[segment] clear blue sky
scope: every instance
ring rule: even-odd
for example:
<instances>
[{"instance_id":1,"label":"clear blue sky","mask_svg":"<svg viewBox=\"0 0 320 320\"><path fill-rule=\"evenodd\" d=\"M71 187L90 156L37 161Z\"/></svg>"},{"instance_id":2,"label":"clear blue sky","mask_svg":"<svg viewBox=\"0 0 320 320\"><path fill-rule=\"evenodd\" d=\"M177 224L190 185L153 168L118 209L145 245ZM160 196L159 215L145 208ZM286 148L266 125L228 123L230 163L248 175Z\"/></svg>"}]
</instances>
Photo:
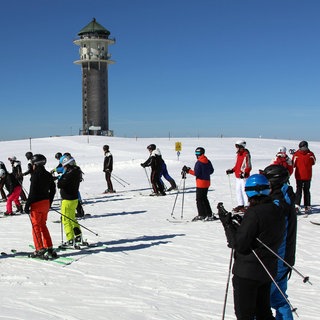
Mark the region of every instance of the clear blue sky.
<instances>
[{"instance_id":1,"label":"clear blue sky","mask_svg":"<svg viewBox=\"0 0 320 320\"><path fill-rule=\"evenodd\" d=\"M1 3L1 48L0 52L1 74L1 92L0 99L2 124L0 130L0 140L78 134L82 124L81 87L81 67L72 63L78 59L78 47L72 43L79 31L95 17L97 21L110 31L117 42L108 49L116 63L109 67L109 104L110 128L118 136L164 137L170 135L174 137L191 136L231 136L319 140L320 98L320 0L114 0L28 0L12 0Z\"/></svg>"}]
</instances>

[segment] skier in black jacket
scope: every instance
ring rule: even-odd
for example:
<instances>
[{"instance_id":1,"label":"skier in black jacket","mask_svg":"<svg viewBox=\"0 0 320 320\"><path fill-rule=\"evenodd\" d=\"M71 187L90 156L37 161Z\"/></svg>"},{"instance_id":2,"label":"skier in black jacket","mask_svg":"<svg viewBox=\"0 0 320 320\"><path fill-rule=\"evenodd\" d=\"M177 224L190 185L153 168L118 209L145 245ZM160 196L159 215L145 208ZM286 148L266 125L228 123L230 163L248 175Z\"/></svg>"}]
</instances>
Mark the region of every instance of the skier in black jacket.
<instances>
[{"instance_id":1,"label":"skier in black jacket","mask_svg":"<svg viewBox=\"0 0 320 320\"><path fill-rule=\"evenodd\" d=\"M229 247L234 249L233 283L234 293L234 306L237 319L246 320L256 319L257 320L264 320L275 319L272 314L270 303L270 289L272 280L270 276L275 277L277 273L277 257L261 244L258 239L274 251L277 251L283 239L285 227L285 222L283 209L272 201L269 196L270 192L270 186L266 177L260 174L254 174L247 179L245 186L245 190L249 200L249 207L244 215L242 222L240 223L232 217L230 212L226 212L222 205L218 204L219 216L225 229ZM269 275L265 269L268 269Z\"/></svg>"},{"instance_id":2,"label":"skier in black jacket","mask_svg":"<svg viewBox=\"0 0 320 320\"><path fill-rule=\"evenodd\" d=\"M109 146L107 145L103 145L104 157L103 171L105 172L105 179L107 183L107 188L104 193L114 193L113 185L111 179L111 175L113 168L113 157L109 149Z\"/></svg>"},{"instance_id":3,"label":"skier in black jacket","mask_svg":"<svg viewBox=\"0 0 320 320\"><path fill-rule=\"evenodd\" d=\"M82 234L80 226L76 220L76 210L78 203L79 187L82 180L82 172L80 168L76 164L74 158L68 156L64 156L60 159L65 172L62 174L58 180L58 187L60 190L62 200L61 204L62 222L63 223L67 241L66 245L74 246L82 243Z\"/></svg>"},{"instance_id":4,"label":"skier in black jacket","mask_svg":"<svg viewBox=\"0 0 320 320\"><path fill-rule=\"evenodd\" d=\"M140 165L144 168L148 166L152 167L151 168L151 174L150 178L153 190L153 194L150 195L162 196L166 195L163 184L161 181L161 172L162 168L163 160L160 153L158 151L155 144L151 144L147 146L147 148L150 154L149 158L143 163Z\"/></svg>"}]
</instances>

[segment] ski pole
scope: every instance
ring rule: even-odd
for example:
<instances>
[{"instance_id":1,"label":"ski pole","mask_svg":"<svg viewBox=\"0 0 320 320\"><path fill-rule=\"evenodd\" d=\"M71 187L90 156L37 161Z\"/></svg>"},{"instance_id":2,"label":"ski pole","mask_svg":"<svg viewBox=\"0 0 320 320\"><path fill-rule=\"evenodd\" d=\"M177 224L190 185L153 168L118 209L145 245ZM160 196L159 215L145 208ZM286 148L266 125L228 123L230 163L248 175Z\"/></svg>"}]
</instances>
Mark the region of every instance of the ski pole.
<instances>
[{"instance_id":1,"label":"ski pole","mask_svg":"<svg viewBox=\"0 0 320 320\"><path fill-rule=\"evenodd\" d=\"M97 236L99 236L98 233L96 233L88 228L84 226L77 221L69 217L57 210L53 208L49 208L52 210L56 212L61 215L61 216L66 218L75 223L76 223L83 228Z\"/></svg>"},{"instance_id":2,"label":"ski pole","mask_svg":"<svg viewBox=\"0 0 320 320\"><path fill-rule=\"evenodd\" d=\"M228 176L229 187L231 199L231 204L233 208L233 196L231 184L230 175L226 175Z\"/></svg>"},{"instance_id":3,"label":"ski pole","mask_svg":"<svg viewBox=\"0 0 320 320\"><path fill-rule=\"evenodd\" d=\"M231 252L229 264L228 275L226 289L223 308L222 320L226 319L225 318L225 313L227 301L228 292L230 279L232 266L233 255L234 251L232 247Z\"/></svg>"},{"instance_id":4,"label":"ski pole","mask_svg":"<svg viewBox=\"0 0 320 320\"><path fill-rule=\"evenodd\" d=\"M184 202L185 186L186 177L186 173L183 171L183 186L182 195L182 199L181 214L181 219L183 219L183 216Z\"/></svg>"},{"instance_id":5,"label":"ski pole","mask_svg":"<svg viewBox=\"0 0 320 320\"><path fill-rule=\"evenodd\" d=\"M264 243L258 238L255 239L266 248L279 259L287 266L294 271L301 277L303 278L303 282L306 283L306 282L310 283L311 286L313 284L309 281L309 277L307 276L305 276L299 272L296 268L292 266L288 263L280 256Z\"/></svg>"},{"instance_id":6,"label":"ski pole","mask_svg":"<svg viewBox=\"0 0 320 320\"><path fill-rule=\"evenodd\" d=\"M269 271L264 264L257 254L254 250L251 250L255 256L258 260L261 265L264 269L274 284L279 291L280 293L286 301L290 307L292 312L294 312L298 318L300 318L299 317L296 311L297 309L298 308L294 308L286 296L282 291L278 284L277 284L275 280L272 276Z\"/></svg>"},{"instance_id":7,"label":"ski pole","mask_svg":"<svg viewBox=\"0 0 320 320\"><path fill-rule=\"evenodd\" d=\"M182 182L183 178L184 180L185 178L184 172L181 172L182 178L181 178L179 186L175 199L171 213L171 218L173 215L176 204L178 196L179 195Z\"/></svg>"},{"instance_id":8,"label":"ski pole","mask_svg":"<svg viewBox=\"0 0 320 320\"><path fill-rule=\"evenodd\" d=\"M152 188L152 187L147 171L145 167L144 166L144 170L149 184L150 188L151 190Z\"/></svg>"},{"instance_id":9,"label":"ski pole","mask_svg":"<svg viewBox=\"0 0 320 320\"><path fill-rule=\"evenodd\" d=\"M126 187L126 185L124 185L121 181L117 180L119 179L117 178L113 175L111 175L113 179L121 185L121 186Z\"/></svg>"},{"instance_id":10,"label":"ski pole","mask_svg":"<svg viewBox=\"0 0 320 320\"><path fill-rule=\"evenodd\" d=\"M116 177L116 178L125 183L128 185L130 185L130 183L129 183L123 179L113 173L112 172L112 176Z\"/></svg>"}]
</instances>

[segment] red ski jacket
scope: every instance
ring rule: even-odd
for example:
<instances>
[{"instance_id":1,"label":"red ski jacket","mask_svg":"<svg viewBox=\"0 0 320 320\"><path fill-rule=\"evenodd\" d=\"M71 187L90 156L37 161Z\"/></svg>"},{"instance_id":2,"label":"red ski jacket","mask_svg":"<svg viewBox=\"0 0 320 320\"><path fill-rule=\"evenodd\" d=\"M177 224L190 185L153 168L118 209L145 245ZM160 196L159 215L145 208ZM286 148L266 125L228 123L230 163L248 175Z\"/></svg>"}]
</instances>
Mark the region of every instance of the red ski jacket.
<instances>
[{"instance_id":1,"label":"red ski jacket","mask_svg":"<svg viewBox=\"0 0 320 320\"><path fill-rule=\"evenodd\" d=\"M241 178L241 175L242 173L245 178L249 177L252 167L251 163L251 159L250 152L246 149L241 148L237 153L237 156L236 163L232 170L234 171L235 175L237 178Z\"/></svg>"},{"instance_id":2,"label":"red ski jacket","mask_svg":"<svg viewBox=\"0 0 320 320\"><path fill-rule=\"evenodd\" d=\"M311 180L312 176L312 167L316 162L316 158L313 152L312 153L309 149L305 150L300 150L299 148L294 154L292 159L294 168L295 168L295 176L296 180Z\"/></svg>"},{"instance_id":3,"label":"red ski jacket","mask_svg":"<svg viewBox=\"0 0 320 320\"><path fill-rule=\"evenodd\" d=\"M187 172L190 174L196 176L196 187L199 188L209 188L210 184L210 176L214 171L214 169L211 162L210 161L205 155L200 155L202 156L199 156L193 170L191 169Z\"/></svg>"}]
</instances>

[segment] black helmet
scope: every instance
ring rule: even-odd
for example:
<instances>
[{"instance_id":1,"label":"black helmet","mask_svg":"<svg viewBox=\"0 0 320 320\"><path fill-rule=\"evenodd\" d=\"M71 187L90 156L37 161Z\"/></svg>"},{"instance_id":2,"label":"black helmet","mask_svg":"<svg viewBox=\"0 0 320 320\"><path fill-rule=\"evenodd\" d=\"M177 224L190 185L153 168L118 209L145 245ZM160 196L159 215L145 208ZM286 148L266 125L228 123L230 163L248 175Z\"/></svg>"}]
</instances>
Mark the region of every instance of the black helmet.
<instances>
[{"instance_id":1,"label":"black helmet","mask_svg":"<svg viewBox=\"0 0 320 320\"><path fill-rule=\"evenodd\" d=\"M308 148L308 142L306 141L301 141L299 144L299 148L301 149L302 148Z\"/></svg>"},{"instance_id":2,"label":"black helmet","mask_svg":"<svg viewBox=\"0 0 320 320\"><path fill-rule=\"evenodd\" d=\"M59 152L55 154L55 159L59 160L62 156L62 154L63 153Z\"/></svg>"},{"instance_id":3,"label":"black helmet","mask_svg":"<svg viewBox=\"0 0 320 320\"><path fill-rule=\"evenodd\" d=\"M155 144L151 144L147 146L147 148L150 152L150 149L152 151L156 149L156 145Z\"/></svg>"},{"instance_id":4,"label":"black helmet","mask_svg":"<svg viewBox=\"0 0 320 320\"><path fill-rule=\"evenodd\" d=\"M268 165L263 171L263 175L268 179L272 186L273 185L281 185L288 182L288 181L290 177L289 171L284 167L281 165Z\"/></svg>"},{"instance_id":5,"label":"black helmet","mask_svg":"<svg viewBox=\"0 0 320 320\"><path fill-rule=\"evenodd\" d=\"M29 151L30 152L26 152L25 156L27 160L31 160L32 156L33 158L33 153Z\"/></svg>"},{"instance_id":6,"label":"black helmet","mask_svg":"<svg viewBox=\"0 0 320 320\"><path fill-rule=\"evenodd\" d=\"M38 166L43 166L45 165L47 160L45 156L41 154L36 154L32 156L31 162L32 164Z\"/></svg>"},{"instance_id":7,"label":"black helmet","mask_svg":"<svg viewBox=\"0 0 320 320\"><path fill-rule=\"evenodd\" d=\"M104 145L103 148L104 151L109 151L109 145Z\"/></svg>"},{"instance_id":8,"label":"black helmet","mask_svg":"<svg viewBox=\"0 0 320 320\"><path fill-rule=\"evenodd\" d=\"M205 149L202 147L197 147L195 151L195 155L198 156L203 155L205 153Z\"/></svg>"}]
</instances>

